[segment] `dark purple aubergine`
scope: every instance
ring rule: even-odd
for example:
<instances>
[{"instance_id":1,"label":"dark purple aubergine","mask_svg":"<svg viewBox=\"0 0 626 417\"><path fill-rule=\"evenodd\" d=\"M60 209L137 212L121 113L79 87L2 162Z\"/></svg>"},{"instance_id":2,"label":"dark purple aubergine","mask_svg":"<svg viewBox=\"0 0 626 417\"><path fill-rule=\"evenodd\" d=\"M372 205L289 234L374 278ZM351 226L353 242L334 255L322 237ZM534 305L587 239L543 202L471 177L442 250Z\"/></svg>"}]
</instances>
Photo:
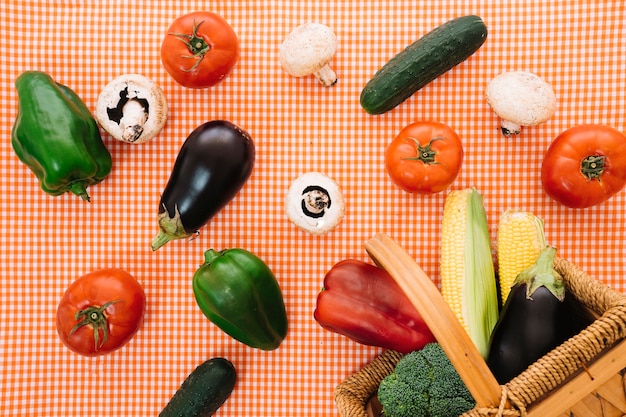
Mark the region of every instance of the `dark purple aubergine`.
<instances>
[{"instance_id":1,"label":"dark purple aubergine","mask_svg":"<svg viewBox=\"0 0 626 417\"><path fill-rule=\"evenodd\" d=\"M584 329L593 322L594 318L591 312L567 290L563 283L562 278L553 268L556 249L552 247L546 247L541 253L535 265L524 271L517 277L504 305L497 323L491 336L487 364L498 382L504 384L511 380L544 355Z\"/></svg>"},{"instance_id":2,"label":"dark purple aubergine","mask_svg":"<svg viewBox=\"0 0 626 417\"><path fill-rule=\"evenodd\" d=\"M199 233L198 230L209 222L224 206L230 202L241 189L251 174L255 159L255 148L253 140L247 132L229 121L210 121L199 126L190 134L183 144L177 157L168 182L161 196L158 215L159 232L152 242L151 247L154 252L171 240L186 238Z\"/></svg>"}]
</instances>

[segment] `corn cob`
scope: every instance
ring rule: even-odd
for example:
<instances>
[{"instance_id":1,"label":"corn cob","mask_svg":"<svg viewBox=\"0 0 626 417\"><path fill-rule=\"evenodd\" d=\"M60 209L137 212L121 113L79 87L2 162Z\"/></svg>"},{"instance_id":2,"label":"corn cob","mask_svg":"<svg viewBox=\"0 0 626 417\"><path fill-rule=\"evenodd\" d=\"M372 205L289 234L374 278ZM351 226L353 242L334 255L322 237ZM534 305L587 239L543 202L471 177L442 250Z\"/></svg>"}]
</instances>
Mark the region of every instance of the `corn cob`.
<instances>
[{"instance_id":1,"label":"corn cob","mask_svg":"<svg viewBox=\"0 0 626 417\"><path fill-rule=\"evenodd\" d=\"M487 357L489 346L489 338L498 318L498 300L490 237L482 196L473 188L451 191L445 202L442 223L440 266L441 288L443 296L452 309L483 357Z\"/></svg>"},{"instance_id":2,"label":"corn cob","mask_svg":"<svg viewBox=\"0 0 626 417\"><path fill-rule=\"evenodd\" d=\"M531 213L517 210L507 210L500 217L497 233L497 248L498 270L501 301L504 305L514 281L518 274L534 264L540 253L546 246L543 221Z\"/></svg>"}]
</instances>

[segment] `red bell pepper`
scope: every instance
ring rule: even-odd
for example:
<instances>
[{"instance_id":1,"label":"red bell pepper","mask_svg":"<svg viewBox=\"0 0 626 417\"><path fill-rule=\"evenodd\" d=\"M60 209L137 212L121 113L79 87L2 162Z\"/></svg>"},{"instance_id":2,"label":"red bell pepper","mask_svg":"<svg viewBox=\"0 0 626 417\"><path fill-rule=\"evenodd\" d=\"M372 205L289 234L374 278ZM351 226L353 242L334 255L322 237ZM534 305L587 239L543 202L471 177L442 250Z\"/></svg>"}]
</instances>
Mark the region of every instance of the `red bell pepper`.
<instances>
[{"instance_id":1,"label":"red bell pepper","mask_svg":"<svg viewBox=\"0 0 626 417\"><path fill-rule=\"evenodd\" d=\"M435 338L413 305L392 277L383 269L361 261L348 259L341 261L332 267L325 276L323 289L318 295L314 318L325 329L345 336L361 344L395 350L405 354L420 349L430 342L434 342Z\"/></svg>"}]
</instances>

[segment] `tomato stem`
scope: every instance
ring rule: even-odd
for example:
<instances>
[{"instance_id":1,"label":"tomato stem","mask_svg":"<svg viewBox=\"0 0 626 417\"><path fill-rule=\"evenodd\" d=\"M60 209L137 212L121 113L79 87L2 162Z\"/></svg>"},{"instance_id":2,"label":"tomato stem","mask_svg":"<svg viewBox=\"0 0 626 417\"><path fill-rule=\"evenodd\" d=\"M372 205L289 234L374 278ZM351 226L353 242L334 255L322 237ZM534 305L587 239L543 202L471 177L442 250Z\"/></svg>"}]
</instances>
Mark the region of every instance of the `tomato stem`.
<instances>
[{"instance_id":1,"label":"tomato stem","mask_svg":"<svg viewBox=\"0 0 626 417\"><path fill-rule=\"evenodd\" d=\"M205 41L205 39L198 35L198 29L204 21L197 22L194 20L193 26L191 34L175 33L170 33L168 34L174 36L184 43L192 55L183 55L182 58L197 59L193 66L188 69L183 69L183 71L190 72L194 71L200 64L203 60L207 52L211 49L211 45Z\"/></svg>"},{"instance_id":2,"label":"tomato stem","mask_svg":"<svg viewBox=\"0 0 626 417\"><path fill-rule=\"evenodd\" d=\"M581 165L581 173L589 180L597 179L599 180L606 167L606 157L599 155L590 155L582 160Z\"/></svg>"},{"instance_id":3,"label":"tomato stem","mask_svg":"<svg viewBox=\"0 0 626 417\"><path fill-rule=\"evenodd\" d=\"M415 144L416 156L412 157L402 158L404 160L418 160L428 165L433 164L439 164L439 162L435 159L437 154L436 150L431 149L433 142L437 140L445 140L441 137L436 137L431 139L428 144L424 146L416 139L412 137L408 137L407 140L412 140Z\"/></svg>"},{"instance_id":4,"label":"tomato stem","mask_svg":"<svg viewBox=\"0 0 626 417\"><path fill-rule=\"evenodd\" d=\"M96 352L108 339L109 333L107 317L104 311L111 305L122 300L115 300L106 303L100 307L96 306L90 306L76 313L75 318L77 321L76 325L72 328L68 336L68 338L79 329L84 326L88 325L93 327L95 348ZM100 340L100 333L102 330L102 340Z\"/></svg>"}]
</instances>

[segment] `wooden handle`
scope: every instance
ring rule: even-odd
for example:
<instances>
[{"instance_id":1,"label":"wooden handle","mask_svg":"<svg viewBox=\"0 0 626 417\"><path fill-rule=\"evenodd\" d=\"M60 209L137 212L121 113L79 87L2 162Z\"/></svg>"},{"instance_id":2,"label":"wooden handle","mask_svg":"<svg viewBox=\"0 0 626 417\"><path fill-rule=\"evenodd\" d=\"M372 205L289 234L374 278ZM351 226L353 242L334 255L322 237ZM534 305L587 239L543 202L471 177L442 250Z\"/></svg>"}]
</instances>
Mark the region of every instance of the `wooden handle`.
<instances>
[{"instance_id":1,"label":"wooden handle","mask_svg":"<svg viewBox=\"0 0 626 417\"><path fill-rule=\"evenodd\" d=\"M375 263L387 271L399 285L420 314L447 355L475 400L478 407L499 406L501 395L501 388L467 333L437 288L431 280L407 252L388 236L384 234L378 234L365 243L365 248L369 255Z\"/></svg>"}]
</instances>

